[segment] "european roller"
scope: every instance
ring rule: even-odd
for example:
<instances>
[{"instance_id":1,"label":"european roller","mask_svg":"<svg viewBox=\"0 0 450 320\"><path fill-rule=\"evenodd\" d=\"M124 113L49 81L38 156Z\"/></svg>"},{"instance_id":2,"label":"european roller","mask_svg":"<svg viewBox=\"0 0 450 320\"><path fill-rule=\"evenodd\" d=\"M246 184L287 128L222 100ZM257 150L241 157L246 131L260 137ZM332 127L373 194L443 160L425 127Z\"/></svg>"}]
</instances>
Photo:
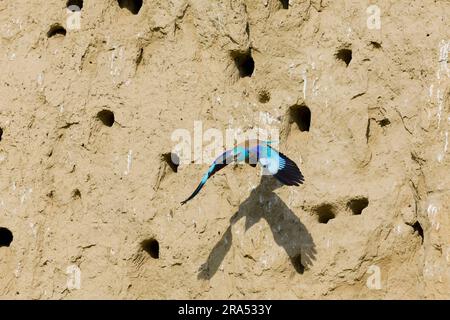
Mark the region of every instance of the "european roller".
<instances>
[{"instance_id":1,"label":"european roller","mask_svg":"<svg viewBox=\"0 0 450 320\"><path fill-rule=\"evenodd\" d=\"M280 152L272 148L270 141L248 140L231 149L226 151L217 158L211 165L194 192L185 200L181 202L182 205L195 197L200 191L210 177L230 163L241 163L245 162L254 167L259 163L263 169L265 174L273 175L278 180L285 185L290 186L297 186L303 183L304 178L296 163Z\"/></svg>"}]
</instances>

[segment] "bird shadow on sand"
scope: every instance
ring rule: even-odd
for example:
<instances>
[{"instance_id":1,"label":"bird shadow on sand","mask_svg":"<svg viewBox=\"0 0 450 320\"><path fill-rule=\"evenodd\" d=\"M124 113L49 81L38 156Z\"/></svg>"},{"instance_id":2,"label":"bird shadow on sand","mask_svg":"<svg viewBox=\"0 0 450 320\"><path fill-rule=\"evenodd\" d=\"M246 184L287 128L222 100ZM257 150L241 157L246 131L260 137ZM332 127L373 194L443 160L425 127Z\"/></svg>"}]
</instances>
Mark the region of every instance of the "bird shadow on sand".
<instances>
[{"instance_id":1,"label":"bird shadow on sand","mask_svg":"<svg viewBox=\"0 0 450 320\"><path fill-rule=\"evenodd\" d=\"M315 245L311 235L308 231L305 226L274 191L282 185L274 177L263 175L259 186L252 191L250 195L244 202L240 204L238 211L230 218L230 225L220 239L216 244L209 255L206 262L199 268L198 279L211 279L217 271L232 245L232 226L241 219L245 217L245 232L260 220L265 219L269 225L275 241L278 245L283 247L289 257L292 264L296 271L301 274L312 264L316 254Z\"/></svg>"}]
</instances>

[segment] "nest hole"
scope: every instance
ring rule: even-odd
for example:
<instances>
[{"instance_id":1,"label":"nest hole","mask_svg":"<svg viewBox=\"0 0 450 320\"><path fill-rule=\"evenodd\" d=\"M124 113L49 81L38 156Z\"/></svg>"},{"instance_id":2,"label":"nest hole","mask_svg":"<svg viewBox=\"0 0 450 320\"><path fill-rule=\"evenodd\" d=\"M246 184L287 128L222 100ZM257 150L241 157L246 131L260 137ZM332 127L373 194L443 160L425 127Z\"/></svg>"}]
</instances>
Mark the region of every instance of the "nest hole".
<instances>
[{"instance_id":1,"label":"nest hole","mask_svg":"<svg viewBox=\"0 0 450 320\"><path fill-rule=\"evenodd\" d=\"M2 139L3 134L3 130L1 127L0 129L0 142Z\"/></svg>"},{"instance_id":2,"label":"nest hole","mask_svg":"<svg viewBox=\"0 0 450 320\"><path fill-rule=\"evenodd\" d=\"M0 227L0 247L9 247L10 245L13 240L13 234L8 228Z\"/></svg>"},{"instance_id":3,"label":"nest hole","mask_svg":"<svg viewBox=\"0 0 450 320\"><path fill-rule=\"evenodd\" d=\"M347 207L352 211L353 215L361 215L364 209L368 207L369 203L369 202L368 198L364 197L362 198L353 199L349 201L348 200Z\"/></svg>"},{"instance_id":4,"label":"nest hole","mask_svg":"<svg viewBox=\"0 0 450 320\"><path fill-rule=\"evenodd\" d=\"M289 0L280 0L281 5L283 9L288 9L289 7Z\"/></svg>"},{"instance_id":5,"label":"nest hole","mask_svg":"<svg viewBox=\"0 0 450 320\"><path fill-rule=\"evenodd\" d=\"M68 0L66 6L70 11L75 12L81 11L81 10L83 7L83 0Z\"/></svg>"},{"instance_id":6,"label":"nest hole","mask_svg":"<svg viewBox=\"0 0 450 320\"><path fill-rule=\"evenodd\" d=\"M173 172L177 173L180 161L180 160L177 154L173 153L167 153L162 156L164 160Z\"/></svg>"},{"instance_id":7,"label":"nest hole","mask_svg":"<svg viewBox=\"0 0 450 320\"><path fill-rule=\"evenodd\" d=\"M233 53L232 56L241 78L247 77L251 77L254 71L255 65L254 61L251 54L250 50L244 53Z\"/></svg>"},{"instance_id":8,"label":"nest hole","mask_svg":"<svg viewBox=\"0 0 450 320\"><path fill-rule=\"evenodd\" d=\"M309 108L304 105L300 106L296 105L290 108L290 122L292 123L296 123L300 131L305 132L309 131L310 127L311 119L311 112Z\"/></svg>"},{"instance_id":9,"label":"nest hole","mask_svg":"<svg viewBox=\"0 0 450 320\"><path fill-rule=\"evenodd\" d=\"M346 65L347 66L349 65L352 59L352 50L350 49L339 49L335 55L336 59L337 59L344 62Z\"/></svg>"},{"instance_id":10,"label":"nest hole","mask_svg":"<svg viewBox=\"0 0 450 320\"><path fill-rule=\"evenodd\" d=\"M152 238L150 239L148 239L141 242L141 248L150 255L150 257L154 258L155 259L159 259L159 243L156 239Z\"/></svg>"},{"instance_id":11,"label":"nest hole","mask_svg":"<svg viewBox=\"0 0 450 320\"><path fill-rule=\"evenodd\" d=\"M97 113L97 119L101 121L105 126L112 127L115 121L115 117L113 112L109 110L103 110Z\"/></svg>"},{"instance_id":12,"label":"nest hole","mask_svg":"<svg viewBox=\"0 0 450 320\"><path fill-rule=\"evenodd\" d=\"M143 4L143 1L141 0L118 0L119 7L123 9L124 8L128 9L132 14L137 15L139 12Z\"/></svg>"},{"instance_id":13,"label":"nest hole","mask_svg":"<svg viewBox=\"0 0 450 320\"><path fill-rule=\"evenodd\" d=\"M328 222L336 217L333 206L330 204L324 204L315 208L315 211L318 217L318 222L320 223L327 224Z\"/></svg>"},{"instance_id":14,"label":"nest hole","mask_svg":"<svg viewBox=\"0 0 450 320\"><path fill-rule=\"evenodd\" d=\"M66 36L66 29L59 24L54 24L56 25L52 25L47 33L47 37L50 38L58 36Z\"/></svg>"}]
</instances>

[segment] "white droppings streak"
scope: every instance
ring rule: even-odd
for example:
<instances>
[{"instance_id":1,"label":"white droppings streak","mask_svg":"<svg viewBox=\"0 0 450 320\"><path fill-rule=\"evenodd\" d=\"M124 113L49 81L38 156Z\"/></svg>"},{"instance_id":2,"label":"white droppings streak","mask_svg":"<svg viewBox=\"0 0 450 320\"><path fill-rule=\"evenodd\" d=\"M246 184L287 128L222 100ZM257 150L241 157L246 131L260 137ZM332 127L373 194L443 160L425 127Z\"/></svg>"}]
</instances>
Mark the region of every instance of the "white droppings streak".
<instances>
[{"instance_id":1,"label":"white droppings streak","mask_svg":"<svg viewBox=\"0 0 450 320\"><path fill-rule=\"evenodd\" d=\"M319 90L319 85L317 85L317 83L319 79L319 78L316 77L313 83L313 92L314 96L318 96Z\"/></svg>"},{"instance_id":2,"label":"white droppings streak","mask_svg":"<svg viewBox=\"0 0 450 320\"><path fill-rule=\"evenodd\" d=\"M443 73L449 77L450 77L450 71L448 67L448 54L450 47L450 41L441 40L440 44L439 53L439 67L437 75L437 79L440 80L441 78L441 73Z\"/></svg>"},{"instance_id":3,"label":"white droppings streak","mask_svg":"<svg viewBox=\"0 0 450 320\"><path fill-rule=\"evenodd\" d=\"M36 224L35 224L31 222L29 222L29 225L32 231L33 237L36 238L37 234L37 228Z\"/></svg>"},{"instance_id":4,"label":"white droppings streak","mask_svg":"<svg viewBox=\"0 0 450 320\"><path fill-rule=\"evenodd\" d=\"M438 207L433 204L430 203L427 209L427 211L428 217L431 223L432 227L434 227L436 231L438 231L440 227L440 223L437 220L438 211Z\"/></svg>"},{"instance_id":5,"label":"white droppings streak","mask_svg":"<svg viewBox=\"0 0 450 320\"><path fill-rule=\"evenodd\" d=\"M450 45L450 40L441 40L439 43L439 57L436 75L437 79L434 83L430 85L428 92L430 99L430 103L435 103L437 107L436 113L431 110L427 110L428 119L430 119L435 114L436 114L438 135L444 138L443 149L437 153L436 158L439 163L442 163L448 150L448 132L446 127L450 121L450 117L446 112L444 106L445 102L444 93L446 90L446 86L442 84L442 77L445 81L447 77L450 77L450 71L448 65L448 60ZM447 118L447 124L442 122Z\"/></svg>"},{"instance_id":6,"label":"white droppings streak","mask_svg":"<svg viewBox=\"0 0 450 320\"><path fill-rule=\"evenodd\" d=\"M331 248L332 244L332 240L331 239L327 239L326 245L328 249Z\"/></svg>"},{"instance_id":7,"label":"white droppings streak","mask_svg":"<svg viewBox=\"0 0 450 320\"><path fill-rule=\"evenodd\" d=\"M297 198L298 194L298 193L295 189L291 188L289 194L289 201L288 199L289 205L292 205L296 198Z\"/></svg>"},{"instance_id":8,"label":"white droppings streak","mask_svg":"<svg viewBox=\"0 0 450 320\"><path fill-rule=\"evenodd\" d=\"M20 275L22 268L22 266L20 262L19 262L16 269L14 270L14 274L17 279Z\"/></svg>"},{"instance_id":9,"label":"white droppings streak","mask_svg":"<svg viewBox=\"0 0 450 320\"><path fill-rule=\"evenodd\" d=\"M43 90L42 85L43 85L44 77L43 73L39 73L37 77L37 83L40 88L41 86L40 90L42 91Z\"/></svg>"},{"instance_id":10,"label":"white droppings streak","mask_svg":"<svg viewBox=\"0 0 450 320\"><path fill-rule=\"evenodd\" d=\"M120 61L121 60L123 59L124 53L124 48L122 47L119 48L117 55L116 54L116 50L117 48L115 47L111 54L110 73L113 78L116 76L119 76L121 71L119 65L116 65L116 60Z\"/></svg>"},{"instance_id":11,"label":"white droppings streak","mask_svg":"<svg viewBox=\"0 0 450 320\"><path fill-rule=\"evenodd\" d=\"M441 120L443 108L444 99L443 98L443 94L439 87L437 90L437 98L438 110L437 114L438 122L438 129L440 126Z\"/></svg>"},{"instance_id":12,"label":"white droppings streak","mask_svg":"<svg viewBox=\"0 0 450 320\"><path fill-rule=\"evenodd\" d=\"M448 150L448 131L446 131L445 134L445 139L444 150L445 154Z\"/></svg>"},{"instance_id":13,"label":"white droppings streak","mask_svg":"<svg viewBox=\"0 0 450 320\"><path fill-rule=\"evenodd\" d=\"M25 190L22 192L21 198L20 196L20 202L22 206L25 202L25 201L28 197L33 191L33 190L34 189L30 188Z\"/></svg>"},{"instance_id":14,"label":"white droppings streak","mask_svg":"<svg viewBox=\"0 0 450 320\"><path fill-rule=\"evenodd\" d=\"M131 170L132 158L132 150L130 149L127 156L127 168L125 172L123 173L126 175L128 175L129 174Z\"/></svg>"}]
</instances>

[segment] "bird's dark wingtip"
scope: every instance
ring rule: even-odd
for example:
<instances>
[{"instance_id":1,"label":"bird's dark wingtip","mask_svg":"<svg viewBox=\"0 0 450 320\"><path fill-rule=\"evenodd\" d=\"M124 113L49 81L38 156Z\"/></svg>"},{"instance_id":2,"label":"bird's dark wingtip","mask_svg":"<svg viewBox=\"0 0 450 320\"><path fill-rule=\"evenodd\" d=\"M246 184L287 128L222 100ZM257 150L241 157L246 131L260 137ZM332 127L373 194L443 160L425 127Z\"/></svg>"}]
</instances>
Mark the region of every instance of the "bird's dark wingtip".
<instances>
[{"instance_id":1,"label":"bird's dark wingtip","mask_svg":"<svg viewBox=\"0 0 450 320\"><path fill-rule=\"evenodd\" d=\"M281 158L285 159L285 166L278 171L274 176L281 182L286 185L291 186L299 186L304 183L304 177L302 173L295 162L290 159L282 153L279 153Z\"/></svg>"}]
</instances>

